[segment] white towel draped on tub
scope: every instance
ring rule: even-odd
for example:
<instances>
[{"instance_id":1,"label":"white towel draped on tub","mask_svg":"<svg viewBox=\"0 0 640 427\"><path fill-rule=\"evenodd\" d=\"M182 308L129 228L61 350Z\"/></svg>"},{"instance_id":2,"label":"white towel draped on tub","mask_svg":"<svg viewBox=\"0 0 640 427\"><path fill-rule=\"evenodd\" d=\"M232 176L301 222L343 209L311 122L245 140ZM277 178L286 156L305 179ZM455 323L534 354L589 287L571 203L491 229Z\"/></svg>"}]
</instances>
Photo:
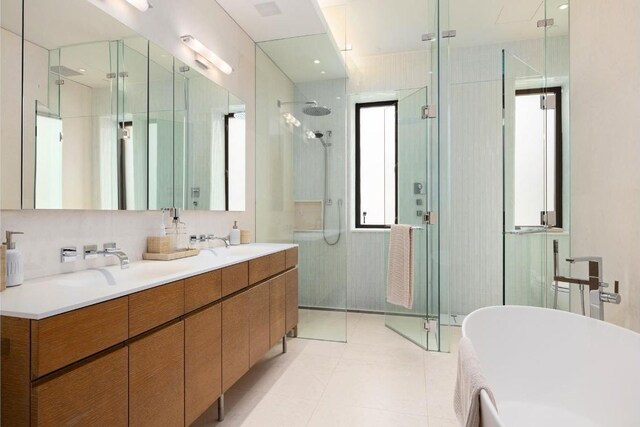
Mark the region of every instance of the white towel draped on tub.
<instances>
[{"instance_id":1,"label":"white towel draped on tub","mask_svg":"<svg viewBox=\"0 0 640 427\"><path fill-rule=\"evenodd\" d=\"M413 275L414 267L412 227L409 225L392 225L390 236L388 264L387 279L387 302L407 308L411 310L413 303Z\"/></svg>"},{"instance_id":2,"label":"white towel draped on tub","mask_svg":"<svg viewBox=\"0 0 640 427\"><path fill-rule=\"evenodd\" d=\"M461 426L470 427L483 427L480 411L481 406L480 399L480 392L485 389L494 407L496 407L495 400L484 375L470 339L466 337L462 337L459 343L458 356L458 367L457 378L454 396L454 409Z\"/></svg>"}]
</instances>

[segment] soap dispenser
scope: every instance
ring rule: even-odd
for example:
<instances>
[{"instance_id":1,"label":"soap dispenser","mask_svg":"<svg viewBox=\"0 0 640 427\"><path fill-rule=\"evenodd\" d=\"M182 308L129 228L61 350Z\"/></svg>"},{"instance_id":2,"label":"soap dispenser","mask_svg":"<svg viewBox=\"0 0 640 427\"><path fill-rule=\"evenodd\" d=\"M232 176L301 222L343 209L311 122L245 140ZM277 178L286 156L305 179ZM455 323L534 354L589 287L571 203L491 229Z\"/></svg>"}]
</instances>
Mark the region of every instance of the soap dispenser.
<instances>
[{"instance_id":1,"label":"soap dispenser","mask_svg":"<svg viewBox=\"0 0 640 427\"><path fill-rule=\"evenodd\" d=\"M17 250L14 242L12 236L25 233L19 232L6 231L6 242L7 248L6 255L7 269L6 267L7 277L6 287L12 287L17 286L22 284L24 280L24 274L22 254Z\"/></svg>"},{"instance_id":2,"label":"soap dispenser","mask_svg":"<svg viewBox=\"0 0 640 427\"><path fill-rule=\"evenodd\" d=\"M237 225L237 221L234 221L234 225L229 235L229 241L230 245L239 245L240 243L240 231Z\"/></svg>"}]
</instances>

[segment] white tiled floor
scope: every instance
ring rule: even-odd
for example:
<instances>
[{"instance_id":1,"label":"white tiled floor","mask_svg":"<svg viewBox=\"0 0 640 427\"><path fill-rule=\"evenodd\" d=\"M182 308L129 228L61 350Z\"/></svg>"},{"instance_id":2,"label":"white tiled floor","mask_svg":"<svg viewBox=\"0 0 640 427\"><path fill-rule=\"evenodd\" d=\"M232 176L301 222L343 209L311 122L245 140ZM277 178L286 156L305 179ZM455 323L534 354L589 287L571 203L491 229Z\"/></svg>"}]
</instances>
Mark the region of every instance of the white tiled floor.
<instances>
[{"instance_id":1,"label":"white tiled floor","mask_svg":"<svg viewBox=\"0 0 640 427\"><path fill-rule=\"evenodd\" d=\"M423 426L438 427L457 426L452 406L456 369L456 345L452 345L452 354L426 352L384 326L384 316L354 313L348 313L347 344L299 339L289 339L289 353L282 354L278 345L271 352L225 394L226 418L221 424L217 422L215 405L196 422L197 426L387 426ZM452 334L459 338L459 328L454 328ZM457 343L457 337L451 341Z\"/></svg>"}]
</instances>

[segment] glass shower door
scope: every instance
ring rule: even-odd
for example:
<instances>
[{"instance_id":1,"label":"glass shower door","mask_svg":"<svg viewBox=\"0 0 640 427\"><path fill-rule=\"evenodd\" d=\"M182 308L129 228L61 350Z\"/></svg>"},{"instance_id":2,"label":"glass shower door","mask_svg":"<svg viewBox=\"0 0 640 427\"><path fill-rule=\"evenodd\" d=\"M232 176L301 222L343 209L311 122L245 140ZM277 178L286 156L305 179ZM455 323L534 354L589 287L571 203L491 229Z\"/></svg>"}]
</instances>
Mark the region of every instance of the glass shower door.
<instances>
[{"instance_id":1,"label":"glass shower door","mask_svg":"<svg viewBox=\"0 0 640 427\"><path fill-rule=\"evenodd\" d=\"M437 236L432 225L424 223L424 216L434 209L433 203L435 186L430 172L431 150L429 142L430 119L423 116L423 107L428 105L428 88L403 92L399 97L398 108L397 184L398 224L410 224L413 228L413 258L414 264L413 303L409 308L385 302L385 322L386 326L423 348L431 350L439 350L439 300L437 282L437 262L432 262L432 256L438 252L433 250L434 240ZM388 252L389 239L387 235L386 248Z\"/></svg>"}]
</instances>

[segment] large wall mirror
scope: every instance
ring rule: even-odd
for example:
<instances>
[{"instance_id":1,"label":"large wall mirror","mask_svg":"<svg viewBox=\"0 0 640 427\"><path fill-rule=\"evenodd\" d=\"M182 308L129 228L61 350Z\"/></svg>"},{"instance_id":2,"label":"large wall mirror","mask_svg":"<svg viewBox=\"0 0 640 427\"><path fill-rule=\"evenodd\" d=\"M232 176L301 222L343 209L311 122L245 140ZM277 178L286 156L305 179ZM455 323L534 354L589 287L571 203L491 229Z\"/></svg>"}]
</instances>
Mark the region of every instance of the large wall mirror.
<instances>
[{"instance_id":1,"label":"large wall mirror","mask_svg":"<svg viewBox=\"0 0 640 427\"><path fill-rule=\"evenodd\" d=\"M245 136L244 103L201 73L197 68L183 63L85 0L24 0L24 27L21 26L20 1L2 2L2 123L12 122L12 126L2 130L2 207L6 209L65 209L152 210L168 207L204 210L245 210ZM20 92L13 94L22 74L23 105L20 111ZM5 103L4 90L10 95Z\"/></svg>"}]
</instances>

